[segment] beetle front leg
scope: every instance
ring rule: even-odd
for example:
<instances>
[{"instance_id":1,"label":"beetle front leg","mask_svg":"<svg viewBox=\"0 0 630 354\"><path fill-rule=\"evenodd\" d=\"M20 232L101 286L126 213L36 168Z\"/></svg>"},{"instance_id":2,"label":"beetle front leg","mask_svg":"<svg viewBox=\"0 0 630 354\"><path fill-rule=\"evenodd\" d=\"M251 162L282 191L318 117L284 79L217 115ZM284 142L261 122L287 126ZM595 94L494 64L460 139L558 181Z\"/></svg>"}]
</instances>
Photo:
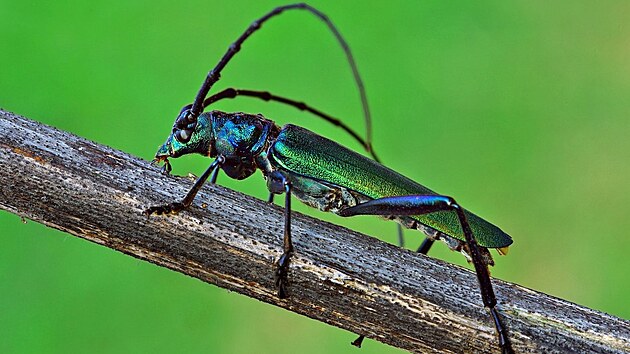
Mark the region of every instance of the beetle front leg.
<instances>
[{"instance_id":1,"label":"beetle front leg","mask_svg":"<svg viewBox=\"0 0 630 354\"><path fill-rule=\"evenodd\" d=\"M210 175L212 174L211 182L215 183L220 166L225 160L222 156L218 156L208 168L195 182L193 186L182 200L181 202L173 202L165 205L153 206L145 210L144 213L147 217L154 213L158 215L176 213L190 206L196 195Z\"/></svg>"},{"instance_id":2,"label":"beetle front leg","mask_svg":"<svg viewBox=\"0 0 630 354\"><path fill-rule=\"evenodd\" d=\"M285 206L284 210L285 218L285 222L283 244L283 253L277 261L277 268L275 272L275 281L278 291L278 297L282 299L287 298L288 296L286 289L288 282L288 277L290 258L293 252L293 248L291 236L291 184L283 174L277 171L274 171L268 175L268 188L272 196L275 194L285 193ZM270 197L270 201L272 201L272 197Z\"/></svg>"},{"instance_id":3,"label":"beetle front leg","mask_svg":"<svg viewBox=\"0 0 630 354\"><path fill-rule=\"evenodd\" d=\"M477 243L462 207L452 198L446 196L432 195L410 195L408 196L401 196L387 197L373 200L342 210L338 215L343 216L366 215L386 215L404 216L421 215L441 211L452 211L457 214L470 254L471 259L475 269L483 302L489 310L498 335L499 345L503 354L513 353L506 329L501 322L498 312L495 307L497 302L491 282L487 265L482 256L481 248ZM427 243L428 246L420 246L427 250L431 243ZM362 336L356 341L360 345Z\"/></svg>"}]
</instances>

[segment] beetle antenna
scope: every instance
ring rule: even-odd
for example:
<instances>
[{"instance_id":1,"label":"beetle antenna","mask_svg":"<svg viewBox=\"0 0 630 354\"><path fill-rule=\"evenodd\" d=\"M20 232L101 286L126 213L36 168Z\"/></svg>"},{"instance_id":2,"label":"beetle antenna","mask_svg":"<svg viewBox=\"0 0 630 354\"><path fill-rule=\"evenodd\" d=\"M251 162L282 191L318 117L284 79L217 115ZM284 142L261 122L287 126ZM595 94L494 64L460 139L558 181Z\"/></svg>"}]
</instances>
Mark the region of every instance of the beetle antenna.
<instances>
[{"instance_id":1,"label":"beetle antenna","mask_svg":"<svg viewBox=\"0 0 630 354\"><path fill-rule=\"evenodd\" d=\"M349 46L341 34L332 22L325 14L305 3L296 3L277 7L262 17L250 24L243 34L233 43L229 47L227 51L220 60L218 64L208 73L201 87L187 116L177 125L183 127L190 123L196 122L197 118L204 108L203 102L212 86L220 79L220 73L231 59L240 51L241 46L249 36L261 28L264 23L271 18L276 16L287 10L298 9L306 10L316 16L324 22L334 35L341 46L345 54L352 71L360 95L366 128L366 138L363 144L368 152L374 156L372 149L372 139L371 116L367 99L365 88Z\"/></svg>"},{"instance_id":2,"label":"beetle antenna","mask_svg":"<svg viewBox=\"0 0 630 354\"><path fill-rule=\"evenodd\" d=\"M313 114L334 125L339 127L355 139L358 143L362 145L375 161L381 163L374 150L368 147L370 144L351 128L340 120L318 110L306 104L306 103L279 96L266 91L258 91L230 88L228 88L205 99L203 103L202 109L207 107L212 104L223 99L232 99L238 96L243 96L259 98L265 101L273 101L282 103Z\"/></svg>"}]
</instances>

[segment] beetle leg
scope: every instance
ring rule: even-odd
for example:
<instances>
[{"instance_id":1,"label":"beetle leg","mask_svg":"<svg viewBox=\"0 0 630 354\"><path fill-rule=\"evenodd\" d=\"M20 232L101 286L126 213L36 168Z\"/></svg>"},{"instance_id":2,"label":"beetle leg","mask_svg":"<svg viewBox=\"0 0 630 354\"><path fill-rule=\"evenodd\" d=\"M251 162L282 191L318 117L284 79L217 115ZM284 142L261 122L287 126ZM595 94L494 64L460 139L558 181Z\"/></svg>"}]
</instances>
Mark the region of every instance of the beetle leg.
<instances>
[{"instance_id":1,"label":"beetle leg","mask_svg":"<svg viewBox=\"0 0 630 354\"><path fill-rule=\"evenodd\" d=\"M285 206L284 210L285 218L285 222L283 244L283 253L277 261L277 268L275 272L275 282L278 289L278 297L282 299L288 297L286 289L288 281L288 277L290 258L293 252L293 248L291 236L291 192L292 188L290 182L283 174L278 171L273 171L268 178L268 188L271 194L285 193Z\"/></svg>"},{"instance_id":2,"label":"beetle leg","mask_svg":"<svg viewBox=\"0 0 630 354\"><path fill-rule=\"evenodd\" d=\"M281 299L287 297L286 286L288 282L288 275L290 258L293 252L293 247L291 237L291 185L285 179L285 222L283 242L283 253L278 261L278 267L276 271L276 284L278 288L278 295Z\"/></svg>"},{"instance_id":3,"label":"beetle leg","mask_svg":"<svg viewBox=\"0 0 630 354\"><path fill-rule=\"evenodd\" d=\"M215 168L210 179L210 183L215 185L218 177L218 173L220 170L220 168ZM223 159L222 155L221 158Z\"/></svg>"},{"instance_id":4,"label":"beetle leg","mask_svg":"<svg viewBox=\"0 0 630 354\"><path fill-rule=\"evenodd\" d=\"M404 216L428 214L434 212L450 210L456 213L463 231L480 287L483 303L490 311L499 339L499 345L504 353L513 353L507 334L507 331L501 321L495 306L497 302L490 279L488 268L483 259L480 247L475 239L462 207L451 197L435 195L411 195L409 196L401 196L387 197L368 201L340 211L339 216L370 215L389 215Z\"/></svg>"},{"instance_id":5,"label":"beetle leg","mask_svg":"<svg viewBox=\"0 0 630 354\"><path fill-rule=\"evenodd\" d=\"M147 217L154 213L158 215L172 213L176 213L190 206L194 198L210 175L212 174L211 182L214 183L216 180L219 168L225 160L223 156L218 156L207 169L195 182L193 186L182 200L181 202L173 202L165 205L153 206L145 210L144 213Z\"/></svg>"},{"instance_id":6,"label":"beetle leg","mask_svg":"<svg viewBox=\"0 0 630 354\"><path fill-rule=\"evenodd\" d=\"M416 252L419 253L426 255L430 249L433 244L435 240L426 237L422 243L419 247Z\"/></svg>"},{"instance_id":7,"label":"beetle leg","mask_svg":"<svg viewBox=\"0 0 630 354\"><path fill-rule=\"evenodd\" d=\"M404 238L403 229L402 225L398 224L397 225L398 244L399 247L404 248Z\"/></svg>"},{"instance_id":8,"label":"beetle leg","mask_svg":"<svg viewBox=\"0 0 630 354\"><path fill-rule=\"evenodd\" d=\"M358 335L360 336L352 342L351 341L351 345L352 345L358 348L361 348L362 343L365 338L366 337L362 335Z\"/></svg>"}]
</instances>

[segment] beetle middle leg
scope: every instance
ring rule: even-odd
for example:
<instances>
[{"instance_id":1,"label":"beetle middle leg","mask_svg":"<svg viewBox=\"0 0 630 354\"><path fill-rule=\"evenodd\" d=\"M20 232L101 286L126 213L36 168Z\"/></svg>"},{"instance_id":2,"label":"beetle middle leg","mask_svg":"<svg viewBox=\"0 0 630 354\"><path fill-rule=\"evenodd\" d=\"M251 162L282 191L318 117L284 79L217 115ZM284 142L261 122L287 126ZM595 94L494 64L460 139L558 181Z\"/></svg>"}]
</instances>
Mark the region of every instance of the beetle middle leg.
<instances>
[{"instance_id":1,"label":"beetle middle leg","mask_svg":"<svg viewBox=\"0 0 630 354\"><path fill-rule=\"evenodd\" d=\"M272 171L268 177L268 188L271 194L271 195L285 193L285 202L284 213L285 219L283 243L283 253L277 261L277 268L275 272L275 281L278 291L278 297L282 299L286 298L288 295L286 289L288 282L288 277L290 258L293 253L293 246L291 236L291 184L287 178L281 173L277 171Z\"/></svg>"}]
</instances>

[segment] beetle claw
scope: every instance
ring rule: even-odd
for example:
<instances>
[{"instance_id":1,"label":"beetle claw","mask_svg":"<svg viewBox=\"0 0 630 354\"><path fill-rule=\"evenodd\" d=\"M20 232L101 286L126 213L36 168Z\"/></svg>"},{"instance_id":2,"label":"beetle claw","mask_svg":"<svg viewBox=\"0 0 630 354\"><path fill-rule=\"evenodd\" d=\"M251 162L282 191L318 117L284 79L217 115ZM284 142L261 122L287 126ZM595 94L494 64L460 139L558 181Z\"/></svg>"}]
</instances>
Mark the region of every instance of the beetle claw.
<instances>
[{"instance_id":1,"label":"beetle claw","mask_svg":"<svg viewBox=\"0 0 630 354\"><path fill-rule=\"evenodd\" d=\"M169 175L172 170L172 168L170 163L167 158L161 157L156 157L151 161L151 165L158 166L160 162L164 162L164 165L160 168L161 173L165 175Z\"/></svg>"}]
</instances>

